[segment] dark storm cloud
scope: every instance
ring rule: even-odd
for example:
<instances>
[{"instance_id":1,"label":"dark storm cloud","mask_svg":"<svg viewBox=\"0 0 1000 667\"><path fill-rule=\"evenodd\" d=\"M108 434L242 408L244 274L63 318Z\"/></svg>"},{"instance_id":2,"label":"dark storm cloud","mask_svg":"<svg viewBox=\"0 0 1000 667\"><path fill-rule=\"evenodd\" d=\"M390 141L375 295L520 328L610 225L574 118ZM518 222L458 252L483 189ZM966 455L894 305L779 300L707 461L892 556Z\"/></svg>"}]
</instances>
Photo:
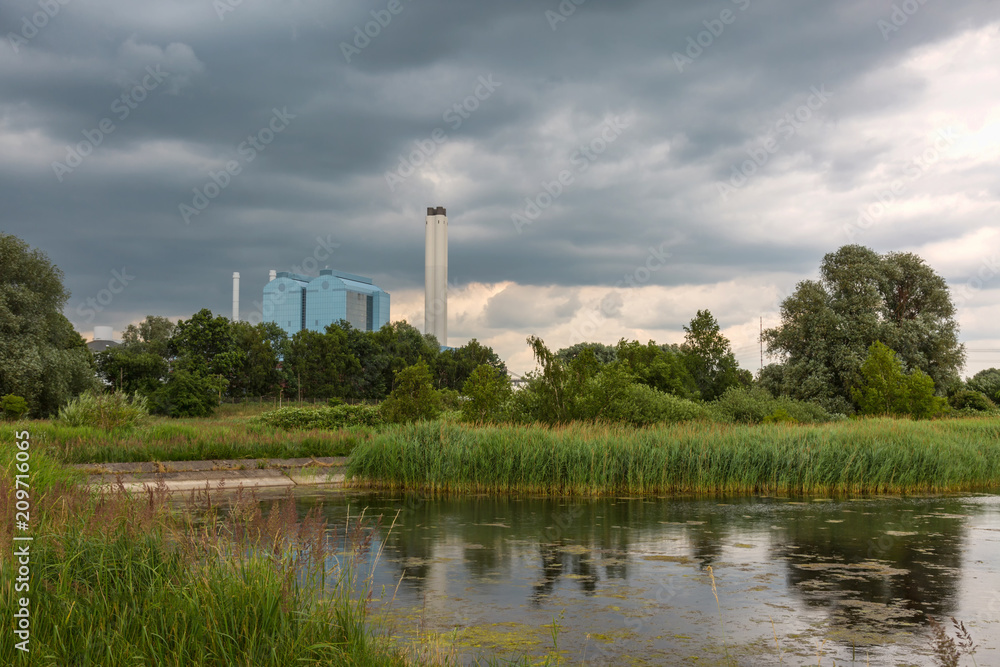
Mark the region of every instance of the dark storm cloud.
<instances>
[{"instance_id":1,"label":"dark storm cloud","mask_svg":"<svg viewBox=\"0 0 1000 667\"><path fill-rule=\"evenodd\" d=\"M0 140L1 228L44 250L64 271L73 296L67 313L84 332L92 325L78 314L124 266L136 276L95 318L119 327L144 313L186 315L204 306L228 314L231 272L241 271L246 308L256 299L269 269L289 269L334 242L321 264L375 277L389 291L420 287L423 276L423 209L433 204L449 207L452 279L461 283L514 281L523 286L613 286L645 261L650 248L666 248L673 260L650 278L656 285L694 285L777 271L809 273L830 246L830 236L774 232L770 212L749 190L775 175L818 172L828 191L855 189L893 147L890 139L843 146L832 140L839 125L915 105L926 85L918 76L884 75L916 48L998 19L993 5L978 1L926 2L896 31L883 34L891 2L786 3L750 0L696 3L586 1L567 16L568 1L481 3L414 1L359 3L301 1L67 2L28 40L11 40L39 10L37 1L19 0L0 6ZM781 137L780 148L747 186L723 202L716 188L770 136ZM520 286L494 297L486 313L489 327L536 323L539 311L516 307L531 295ZM824 86L833 93L785 138L778 124ZM89 136L102 139L69 173L52 167ZM553 200L520 233L512 220L545 193ZM264 139L276 109L287 117L286 126L258 151L250 139ZM202 211L184 218L213 181L226 183ZM569 293L550 297L566 318L579 303ZM914 232L933 241L943 228L929 224ZM553 198L551 185L566 171L573 178ZM595 151L610 122L618 132ZM150 69L167 73L154 87ZM115 124L112 132L99 130L104 118Z\"/></svg>"}]
</instances>

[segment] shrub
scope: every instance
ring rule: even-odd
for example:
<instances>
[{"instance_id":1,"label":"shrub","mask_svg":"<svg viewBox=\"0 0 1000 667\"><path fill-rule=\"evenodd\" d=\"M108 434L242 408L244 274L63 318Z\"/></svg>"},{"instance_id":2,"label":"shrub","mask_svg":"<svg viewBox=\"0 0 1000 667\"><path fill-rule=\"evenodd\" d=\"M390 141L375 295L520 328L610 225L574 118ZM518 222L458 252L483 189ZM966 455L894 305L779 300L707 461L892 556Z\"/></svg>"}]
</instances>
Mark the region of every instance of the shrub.
<instances>
[{"instance_id":1,"label":"shrub","mask_svg":"<svg viewBox=\"0 0 1000 667\"><path fill-rule=\"evenodd\" d=\"M311 429L339 429L354 426L375 427L381 425L383 421L378 407L367 405L339 405L332 407L310 408L288 407L266 412L251 420L251 424L259 424L288 430Z\"/></svg>"},{"instance_id":2,"label":"shrub","mask_svg":"<svg viewBox=\"0 0 1000 667\"><path fill-rule=\"evenodd\" d=\"M219 403L219 393L226 381L216 377L207 377L181 369L173 372L167 383L155 391L149 398L154 412L172 417L210 417Z\"/></svg>"},{"instance_id":3,"label":"shrub","mask_svg":"<svg viewBox=\"0 0 1000 667\"><path fill-rule=\"evenodd\" d=\"M57 421L68 426L87 426L109 430L128 430L142 423L149 415L147 399L137 393L132 395L123 392L107 393L86 392L71 401L59 411Z\"/></svg>"},{"instance_id":4,"label":"shrub","mask_svg":"<svg viewBox=\"0 0 1000 667\"><path fill-rule=\"evenodd\" d=\"M599 418L611 421L627 423L636 426L643 426L661 423L669 424L705 418L708 413L701 404L654 389L644 384L630 384L619 399L610 403Z\"/></svg>"},{"instance_id":5,"label":"shrub","mask_svg":"<svg viewBox=\"0 0 1000 667\"><path fill-rule=\"evenodd\" d=\"M508 377L498 369L488 364L482 364L473 371L463 387L463 393L467 399L461 406L462 420L469 422L495 422L502 421L504 417L504 408L510 401L513 392Z\"/></svg>"},{"instance_id":6,"label":"shrub","mask_svg":"<svg viewBox=\"0 0 1000 667\"><path fill-rule=\"evenodd\" d=\"M24 398L12 394L8 394L0 398L0 413L5 421L16 421L25 415L28 411L28 405Z\"/></svg>"},{"instance_id":7,"label":"shrub","mask_svg":"<svg viewBox=\"0 0 1000 667\"><path fill-rule=\"evenodd\" d=\"M422 360L418 363L397 372L395 386L387 399L380 406L380 411L384 420L393 423L402 423L420 420L434 419L441 414L441 398L439 393L432 388L429 366Z\"/></svg>"},{"instance_id":8,"label":"shrub","mask_svg":"<svg viewBox=\"0 0 1000 667\"><path fill-rule=\"evenodd\" d=\"M981 391L967 390L959 390L950 397L949 402L952 407L958 410L969 410L979 412L986 412L996 410L996 405Z\"/></svg>"},{"instance_id":9,"label":"shrub","mask_svg":"<svg viewBox=\"0 0 1000 667\"><path fill-rule=\"evenodd\" d=\"M814 423L830 421L831 416L822 406L809 402L796 400L788 397L774 397L765 389L760 387L748 388L740 387L730 389L710 405L711 411L719 421L752 424L764 423L767 418L781 411L797 422Z\"/></svg>"},{"instance_id":10,"label":"shrub","mask_svg":"<svg viewBox=\"0 0 1000 667\"><path fill-rule=\"evenodd\" d=\"M793 417L783 408L779 408L771 414L764 417L763 422L764 424L773 423L798 423L798 420Z\"/></svg>"}]
</instances>

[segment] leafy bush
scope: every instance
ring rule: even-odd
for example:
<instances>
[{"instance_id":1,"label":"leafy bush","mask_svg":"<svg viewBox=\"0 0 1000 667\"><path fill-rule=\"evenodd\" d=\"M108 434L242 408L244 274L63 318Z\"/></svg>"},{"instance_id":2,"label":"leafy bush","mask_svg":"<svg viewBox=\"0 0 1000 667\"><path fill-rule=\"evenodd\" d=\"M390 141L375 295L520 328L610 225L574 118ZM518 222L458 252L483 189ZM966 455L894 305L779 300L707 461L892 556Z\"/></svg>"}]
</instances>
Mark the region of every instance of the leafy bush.
<instances>
[{"instance_id":1,"label":"leafy bush","mask_svg":"<svg viewBox=\"0 0 1000 667\"><path fill-rule=\"evenodd\" d=\"M259 424L288 430L309 429L337 429L355 426L375 427L384 424L378 406L362 405L337 405L333 407L305 408L288 407L266 412L251 420L251 424Z\"/></svg>"},{"instance_id":2,"label":"leafy bush","mask_svg":"<svg viewBox=\"0 0 1000 667\"><path fill-rule=\"evenodd\" d=\"M852 396L864 415L907 415L917 418L931 418L947 410L947 402L942 398L935 396L934 382L930 376L918 369L909 374L905 373L895 351L876 340L869 348L867 358L860 368L861 382L851 390Z\"/></svg>"},{"instance_id":3,"label":"leafy bush","mask_svg":"<svg viewBox=\"0 0 1000 667\"><path fill-rule=\"evenodd\" d=\"M396 423L435 419L441 414L441 395L432 388L429 366L422 359L419 363L403 369L397 373L394 388L387 399L379 406L382 416L387 422Z\"/></svg>"},{"instance_id":4,"label":"leafy bush","mask_svg":"<svg viewBox=\"0 0 1000 667\"><path fill-rule=\"evenodd\" d=\"M967 381L967 388L971 390L980 392L993 401L1000 402L1000 369L994 368L990 368L977 373Z\"/></svg>"},{"instance_id":5,"label":"leafy bush","mask_svg":"<svg viewBox=\"0 0 1000 667\"><path fill-rule=\"evenodd\" d=\"M457 390L444 388L444 389L436 390L440 398L440 404L443 411L457 411L461 408L462 400L460 394Z\"/></svg>"},{"instance_id":6,"label":"leafy bush","mask_svg":"<svg viewBox=\"0 0 1000 667\"><path fill-rule=\"evenodd\" d=\"M718 399L709 405L714 416L721 421L727 422L753 424L764 423L767 418L781 411L796 422L813 423L830 421L831 415L820 405L787 397L773 397L767 390L760 387L748 388L741 387L729 389Z\"/></svg>"},{"instance_id":7,"label":"leafy bush","mask_svg":"<svg viewBox=\"0 0 1000 667\"><path fill-rule=\"evenodd\" d=\"M226 384L225 380L212 376L208 377L179 368L173 372L167 383L155 391L149 398L154 412L172 417L210 417L219 403L219 394Z\"/></svg>"},{"instance_id":8,"label":"leafy bush","mask_svg":"<svg viewBox=\"0 0 1000 667\"><path fill-rule=\"evenodd\" d=\"M68 426L86 426L109 430L128 430L142 423L149 415L147 399L139 394L86 392L71 401L59 411L57 421Z\"/></svg>"},{"instance_id":9,"label":"leafy bush","mask_svg":"<svg viewBox=\"0 0 1000 667\"><path fill-rule=\"evenodd\" d=\"M767 424L772 423L798 423L798 420L793 417L783 408L779 408L771 414L764 417L763 423Z\"/></svg>"},{"instance_id":10,"label":"leafy bush","mask_svg":"<svg viewBox=\"0 0 1000 667\"><path fill-rule=\"evenodd\" d=\"M952 407L958 410L969 410L977 412L986 412L995 410L996 406L985 394L979 391L971 390L959 390L950 397L949 402Z\"/></svg>"},{"instance_id":11,"label":"leafy bush","mask_svg":"<svg viewBox=\"0 0 1000 667\"><path fill-rule=\"evenodd\" d=\"M503 420L505 406L510 402L513 392L508 377L498 369L488 364L482 364L473 370L463 387L463 393L467 399L461 406L462 420L468 422L498 422Z\"/></svg>"},{"instance_id":12,"label":"leafy bush","mask_svg":"<svg viewBox=\"0 0 1000 667\"><path fill-rule=\"evenodd\" d=\"M611 421L627 423L636 426L643 426L661 423L669 424L705 418L708 414L703 405L652 388L644 384L632 384L626 387L623 396L607 405L607 409L598 418Z\"/></svg>"},{"instance_id":13,"label":"leafy bush","mask_svg":"<svg viewBox=\"0 0 1000 667\"><path fill-rule=\"evenodd\" d=\"M28 405L24 398L12 394L8 394L0 398L0 413L5 421L15 421L19 419L28 412Z\"/></svg>"}]
</instances>

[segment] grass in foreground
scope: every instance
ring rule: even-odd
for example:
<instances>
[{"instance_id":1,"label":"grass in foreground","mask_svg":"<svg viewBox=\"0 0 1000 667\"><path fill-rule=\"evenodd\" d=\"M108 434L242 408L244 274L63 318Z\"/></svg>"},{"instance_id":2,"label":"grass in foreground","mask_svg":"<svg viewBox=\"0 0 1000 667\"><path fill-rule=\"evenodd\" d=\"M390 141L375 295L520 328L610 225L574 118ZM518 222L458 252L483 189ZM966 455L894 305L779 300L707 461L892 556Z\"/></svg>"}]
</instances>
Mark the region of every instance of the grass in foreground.
<instances>
[{"instance_id":1,"label":"grass in foreground","mask_svg":"<svg viewBox=\"0 0 1000 667\"><path fill-rule=\"evenodd\" d=\"M471 426L434 422L395 427L357 446L350 456L348 472L356 485L452 492L579 494L718 493L870 494L965 491L1000 487L1000 419L986 418L927 422L887 419L875 419L810 426L798 425L744 426L696 423L635 429L620 426L576 425L552 429L539 426Z\"/></svg>"}]
</instances>

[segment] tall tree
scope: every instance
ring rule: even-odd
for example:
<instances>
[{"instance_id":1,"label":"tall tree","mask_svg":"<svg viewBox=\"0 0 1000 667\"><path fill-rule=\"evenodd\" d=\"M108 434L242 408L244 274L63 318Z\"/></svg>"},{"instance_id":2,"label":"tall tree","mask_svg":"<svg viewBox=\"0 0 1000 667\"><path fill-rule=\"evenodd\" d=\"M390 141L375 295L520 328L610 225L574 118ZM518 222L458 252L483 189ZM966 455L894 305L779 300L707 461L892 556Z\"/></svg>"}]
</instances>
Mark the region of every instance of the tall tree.
<instances>
[{"instance_id":1,"label":"tall tree","mask_svg":"<svg viewBox=\"0 0 1000 667\"><path fill-rule=\"evenodd\" d=\"M722 334L718 323L709 310L699 310L688 326L683 327L686 333L684 343L680 346L687 368L694 380L703 400L713 400L722 395L728 388L739 385L741 381L740 369L728 339Z\"/></svg>"},{"instance_id":2,"label":"tall tree","mask_svg":"<svg viewBox=\"0 0 1000 667\"><path fill-rule=\"evenodd\" d=\"M62 283L63 274L41 251L34 249L17 237L0 233L0 395L12 394L25 398L31 411L40 416L53 414L72 397L99 385L94 372L93 359L83 340L63 314L62 310L69 296Z\"/></svg>"},{"instance_id":3,"label":"tall tree","mask_svg":"<svg viewBox=\"0 0 1000 667\"><path fill-rule=\"evenodd\" d=\"M849 412L853 409L851 388L858 380L860 369L872 344L879 340L896 351L906 371L920 370L930 377L940 393L958 381L958 372L964 362L964 347L958 343L958 327L954 317L955 311L945 282L918 256L908 253L889 253L883 256L863 246L849 245L825 256L820 268L820 280L802 281L781 306L781 325L763 332L768 351L782 359L783 369L770 375L781 378L780 392L797 398L818 401L833 412Z\"/></svg>"}]
</instances>

